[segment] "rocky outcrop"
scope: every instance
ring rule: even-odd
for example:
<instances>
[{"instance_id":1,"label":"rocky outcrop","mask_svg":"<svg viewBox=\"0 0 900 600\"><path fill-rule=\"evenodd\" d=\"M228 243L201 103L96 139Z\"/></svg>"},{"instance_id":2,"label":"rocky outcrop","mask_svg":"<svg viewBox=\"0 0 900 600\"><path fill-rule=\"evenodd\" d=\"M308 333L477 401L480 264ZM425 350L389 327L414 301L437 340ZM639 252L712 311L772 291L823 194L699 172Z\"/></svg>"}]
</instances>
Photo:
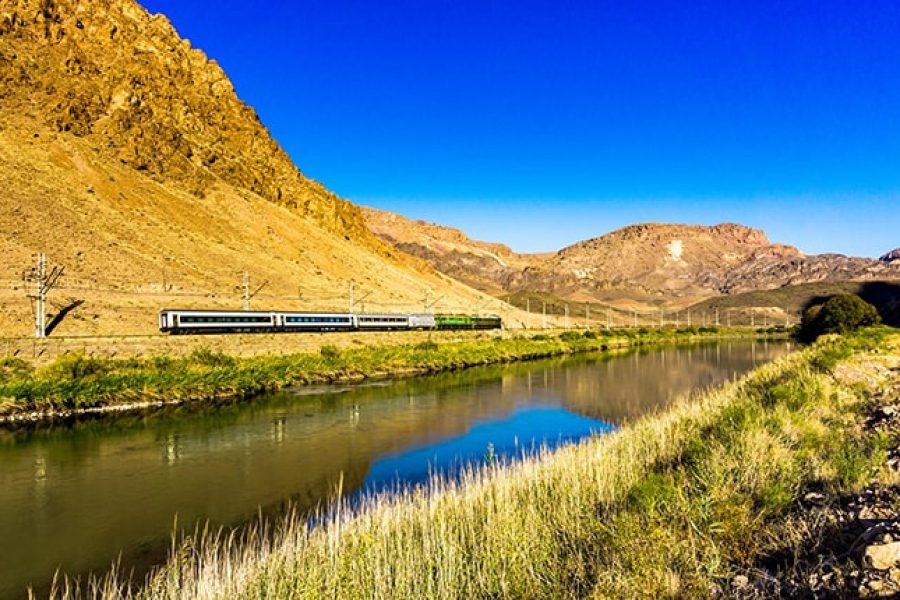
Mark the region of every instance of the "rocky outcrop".
<instances>
[{"instance_id":1,"label":"rocky outcrop","mask_svg":"<svg viewBox=\"0 0 900 600\"><path fill-rule=\"evenodd\" d=\"M165 16L150 14L132 0L5 0L0 7L0 99L5 109L74 136L88 138L105 155L162 181L175 182L201 197L220 181L249 191L311 217L329 232L358 239L372 247L381 247L366 228L357 208L303 175L260 122L254 110L239 100L231 83L218 64L179 36Z\"/></svg>"},{"instance_id":2,"label":"rocky outcrop","mask_svg":"<svg viewBox=\"0 0 900 600\"><path fill-rule=\"evenodd\" d=\"M445 274L483 291L494 294L501 294L508 286L508 282L524 269L537 264L551 256L538 254L517 254L504 244L485 242L471 239L463 232L458 229L410 219L384 211L362 207L362 211L369 227L378 237L406 253L424 260Z\"/></svg>"},{"instance_id":3,"label":"rocky outcrop","mask_svg":"<svg viewBox=\"0 0 900 600\"><path fill-rule=\"evenodd\" d=\"M504 245L471 240L461 231L406 219L389 213L364 209L370 228L380 237L403 251L424 259L446 274L496 295L518 292L539 292L581 301L589 299L605 302L627 299L655 303L680 302L685 299L772 289L820 282L865 281L900 279L900 262L887 255L879 261L836 254L806 255L794 247L770 242L763 231L733 223L705 226L651 223L628 226L599 237L577 243L552 254L536 255L517 254Z\"/></svg>"},{"instance_id":4,"label":"rocky outcrop","mask_svg":"<svg viewBox=\"0 0 900 600\"><path fill-rule=\"evenodd\" d=\"M887 253L880 257L879 260L886 263L891 263L900 261L900 247Z\"/></svg>"}]
</instances>

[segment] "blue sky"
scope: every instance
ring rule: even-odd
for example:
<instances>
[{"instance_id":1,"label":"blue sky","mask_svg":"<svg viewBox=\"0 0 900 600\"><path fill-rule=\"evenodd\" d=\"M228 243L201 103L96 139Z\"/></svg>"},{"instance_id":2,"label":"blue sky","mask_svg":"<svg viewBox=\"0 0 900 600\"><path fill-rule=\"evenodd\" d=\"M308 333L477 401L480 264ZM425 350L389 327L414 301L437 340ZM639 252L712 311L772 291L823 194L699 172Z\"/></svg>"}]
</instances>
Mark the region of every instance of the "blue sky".
<instances>
[{"instance_id":1,"label":"blue sky","mask_svg":"<svg viewBox=\"0 0 900 600\"><path fill-rule=\"evenodd\" d=\"M350 200L457 227L480 239L504 242L521 251L548 251L635 222L743 223L765 229L774 241L796 245L805 251L875 256L900 245L900 4L894 0L753 2L660 0L639 2L546 0L299 0L140 0L150 11L166 13L181 34L222 64L237 89L304 172Z\"/></svg>"}]
</instances>

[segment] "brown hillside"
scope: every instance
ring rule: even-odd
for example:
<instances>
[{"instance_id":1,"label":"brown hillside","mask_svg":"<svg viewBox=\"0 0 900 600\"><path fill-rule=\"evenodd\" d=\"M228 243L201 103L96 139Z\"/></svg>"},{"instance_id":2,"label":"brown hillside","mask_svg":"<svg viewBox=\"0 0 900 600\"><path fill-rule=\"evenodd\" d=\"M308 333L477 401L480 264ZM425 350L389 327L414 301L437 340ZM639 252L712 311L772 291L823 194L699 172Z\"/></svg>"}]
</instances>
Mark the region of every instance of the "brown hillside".
<instances>
[{"instance_id":1,"label":"brown hillside","mask_svg":"<svg viewBox=\"0 0 900 600\"><path fill-rule=\"evenodd\" d=\"M163 306L241 307L237 286L243 269L250 272L252 288L268 280L253 305L268 308L347 309L350 281L355 281L356 309L422 310L426 291L439 310L499 310L498 303L433 271L425 264L398 254L369 233L357 208L303 176L271 138L254 113L238 99L220 67L180 39L164 17L150 15L131 0L79 2L72 0L1 0L0 13L0 211L0 336L30 334L30 308L19 278L37 251L47 252L51 263L67 267L61 288L52 294L53 313L72 307L53 334L148 333L155 329L156 311Z\"/></svg>"},{"instance_id":2,"label":"brown hillside","mask_svg":"<svg viewBox=\"0 0 900 600\"><path fill-rule=\"evenodd\" d=\"M396 247L428 261L439 270L501 297L511 293L538 293L578 302L601 302L631 310L660 305L675 309L708 297L818 282L865 281L900 279L900 261L878 261L832 254L808 256L793 247L771 243L763 231L731 223L709 226L670 224L643 224L630 226L568 247L550 255L519 255L502 245L471 241L462 232L415 222L379 211L366 210L365 215L373 231Z\"/></svg>"},{"instance_id":3,"label":"brown hillside","mask_svg":"<svg viewBox=\"0 0 900 600\"><path fill-rule=\"evenodd\" d=\"M427 261L440 271L478 289L494 294L499 294L506 288L508 279L525 269L538 264L550 256L549 254L519 254L502 244L473 240L460 230L419 220L412 220L396 214L362 206L362 212L370 229L379 237L404 252Z\"/></svg>"}]
</instances>

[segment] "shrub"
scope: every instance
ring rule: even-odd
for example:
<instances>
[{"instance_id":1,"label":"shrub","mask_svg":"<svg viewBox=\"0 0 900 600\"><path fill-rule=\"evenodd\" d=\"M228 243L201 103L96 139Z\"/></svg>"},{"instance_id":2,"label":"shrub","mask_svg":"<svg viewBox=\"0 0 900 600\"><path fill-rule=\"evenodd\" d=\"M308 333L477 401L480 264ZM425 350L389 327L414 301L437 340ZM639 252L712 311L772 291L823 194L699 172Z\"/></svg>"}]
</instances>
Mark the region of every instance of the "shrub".
<instances>
[{"instance_id":1,"label":"shrub","mask_svg":"<svg viewBox=\"0 0 900 600\"><path fill-rule=\"evenodd\" d=\"M840 294L832 297L822 304L813 306L804 311L800 326L799 337L806 341L811 341L824 334L833 333L846 333L867 326L876 324L880 322L880 317L875 307L855 295L849 294Z\"/></svg>"},{"instance_id":2,"label":"shrub","mask_svg":"<svg viewBox=\"0 0 900 600\"><path fill-rule=\"evenodd\" d=\"M61 356L42 370L41 374L44 379L53 380L77 380L100 375L112 370L111 362L86 356L82 353L68 353Z\"/></svg>"},{"instance_id":3,"label":"shrub","mask_svg":"<svg viewBox=\"0 0 900 600\"><path fill-rule=\"evenodd\" d=\"M199 348L191 353L187 358L192 363L209 367L223 367L234 366L236 362L234 358L223 353L219 352L215 352L207 348Z\"/></svg>"},{"instance_id":4,"label":"shrub","mask_svg":"<svg viewBox=\"0 0 900 600\"><path fill-rule=\"evenodd\" d=\"M438 343L437 343L432 340L428 339L419 343L414 347L418 350L425 351L437 351L439 347Z\"/></svg>"},{"instance_id":5,"label":"shrub","mask_svg":"<svg viewBox=\"0 0 900 600\"><path fill-rule=\"evenodd\" d=\"M560 340L568 342L573 342L583 338L582 334L577 331L563 331L559 336Z\"/></svg>"},{"instance_id":6,"label":"shrub","mask_svg":"<svg viewBox=\"0 0 900 600\"><path fill-rule=\"evenodd\" d=\"M32 372L32 367L25 361L16 357L7 356L0 358L0 382L7 382L26 377Z\"/></svg>"},{"instance_id":7,"label":"shrub","mask_svg":"<svg viewBox=\"0 0 900 600\"><path fill-rule=\"evenodd\" d=\"M330 360L334 360L340 357L341 353L337 347L333 345L325 345L320 348L320 354L322 358Z\"/></svg>"}]
</instances>

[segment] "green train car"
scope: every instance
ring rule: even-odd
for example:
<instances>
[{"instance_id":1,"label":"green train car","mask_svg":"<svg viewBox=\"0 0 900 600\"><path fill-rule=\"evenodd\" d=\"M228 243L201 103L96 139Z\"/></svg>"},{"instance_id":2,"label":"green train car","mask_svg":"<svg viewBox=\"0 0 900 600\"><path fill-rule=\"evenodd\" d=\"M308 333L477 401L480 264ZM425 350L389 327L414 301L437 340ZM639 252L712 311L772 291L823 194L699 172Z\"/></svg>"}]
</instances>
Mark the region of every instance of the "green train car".
<instances>
[{"instance_id":1,"label":"green train car","mask_svg":"<svg viewBox=\"0 0 900 600\"><path fill-rule=\"evenodd\" d=\"M498 316L474 316L458 314L437 314L435 317L435 329L441 330L488 329L500 329L502 325L502 319Z\"/></svg>"}]
</instances>

